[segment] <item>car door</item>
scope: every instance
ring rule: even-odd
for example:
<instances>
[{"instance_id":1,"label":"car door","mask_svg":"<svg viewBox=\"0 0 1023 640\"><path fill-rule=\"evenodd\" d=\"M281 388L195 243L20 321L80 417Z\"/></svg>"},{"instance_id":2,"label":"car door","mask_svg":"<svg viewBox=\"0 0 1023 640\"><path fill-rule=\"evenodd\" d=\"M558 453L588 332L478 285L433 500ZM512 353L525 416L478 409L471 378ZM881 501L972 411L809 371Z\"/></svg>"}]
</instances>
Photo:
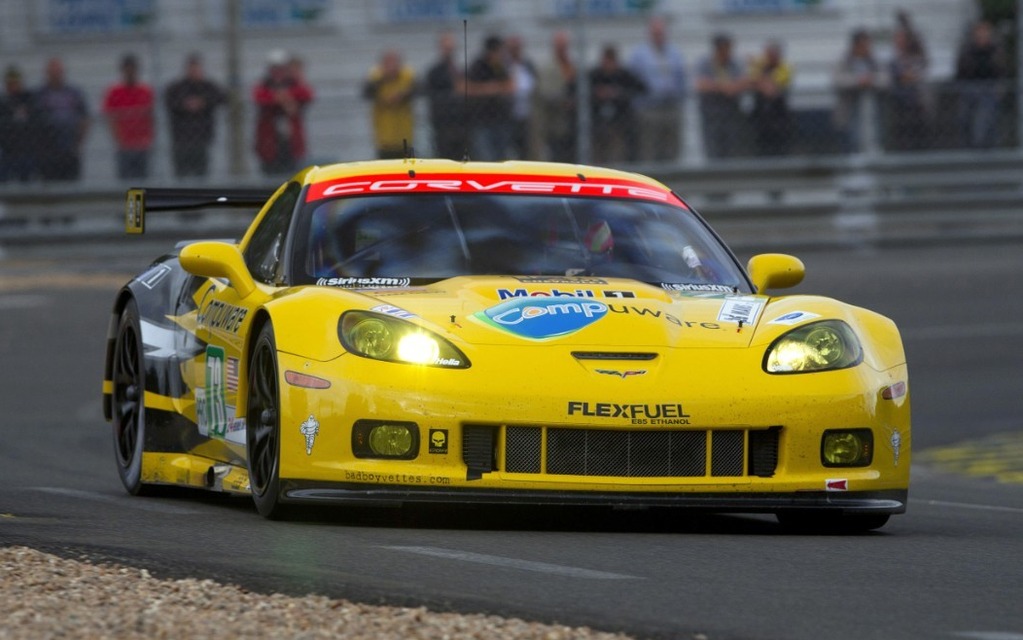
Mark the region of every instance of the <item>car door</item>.
<instances>
[{"instance_id":1,"label":"car door","mask_svg":"<svg viewBox=\"0 0 1023 640\"><path fill-rule=\"evenodd\" d=\"M239 395L244 389L244 362L246 338L252 325L256 305L265 297L252 294L243 299L230 283L223 279L213 278L208 280L197 290L198 310L196 321L196 336L206 344L205 350L194 362L196 416L199 432L211 441L225 443L231 458L244 458L245 438L245 416L238 415ZM257 283L271 287L284 286L283 254L290 222L301 191L301 185L291 182L272 203L243 250L246 265Z\"/></svg>"}]
</instances>

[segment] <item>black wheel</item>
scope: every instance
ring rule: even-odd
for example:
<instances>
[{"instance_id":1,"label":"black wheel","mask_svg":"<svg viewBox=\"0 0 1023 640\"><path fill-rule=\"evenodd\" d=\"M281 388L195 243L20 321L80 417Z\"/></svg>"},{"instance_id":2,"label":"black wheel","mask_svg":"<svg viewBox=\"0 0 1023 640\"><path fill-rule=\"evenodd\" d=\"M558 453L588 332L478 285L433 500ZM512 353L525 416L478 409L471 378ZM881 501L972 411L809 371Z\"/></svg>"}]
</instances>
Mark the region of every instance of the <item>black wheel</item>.
<instances>
[{"instance_id":1,"label":"black wheel","mask_svg":"<svg viewBox=\"0 0 1023 640\"><path fill-rule=\"evenodd\" d=\"M250 488L258 513L269 519L278 519L284 516L284 509L280 502L279 460L280 456L280 425L278 371L274 333L271 325L267 323L261 330L254 347L249 365L246 428L247 456Z\"/></svg>"},{"instance_id":2,"label":"black wheel","mask_svg":"<svg viewBox=\"0 0 1023 640\"><path fill-rule=\"evenodd\" d=\"M780 512L775 514L780 524L788 531L794 533L817 534L851 534L864 533L883 527L890 518L890 514L843 514L815 511L802 511Z\"/></svg>"},{"instance_id":3,"label":"black wheel","mask_svg":"<svg viewBox=\"0 0 1023 640\"><path fill-rule=\"evenodd\" d=\"M138 309L135 301L131 298L122 312L115 340L112 371L112 397L113 405L112 418L114 451L119 476L126 490L133 495L141 495L149 492L150 486L142 483L141 477L146 421L144 400L145 392L145 372L143 344Z\"/></svg>"}]
</instances>

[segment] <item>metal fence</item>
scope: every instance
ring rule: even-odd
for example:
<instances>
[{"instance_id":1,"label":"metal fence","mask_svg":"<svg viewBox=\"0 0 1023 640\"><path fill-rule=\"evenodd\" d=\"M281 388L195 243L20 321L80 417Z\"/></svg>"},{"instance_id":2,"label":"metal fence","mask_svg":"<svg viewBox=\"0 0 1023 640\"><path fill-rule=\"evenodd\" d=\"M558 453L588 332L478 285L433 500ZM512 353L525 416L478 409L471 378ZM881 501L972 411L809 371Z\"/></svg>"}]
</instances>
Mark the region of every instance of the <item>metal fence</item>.
<instances>
[{"instance_id":1,"label":"metal fence","mask_svg":"<svg viewBox=\"0 0 1023 640\"><path fill-rule=\"evenodd\" d=\"M691 91L685 100L653 115L626 100L618 100L612 110L593 94L588 106L578 97L553 101L536 95L517 107L512 98L467 98L457 95L441 105L420 91L406 101L387 106L357 92L319 93L310 102L267 110L248 100L243 105L246 156L240 173L231 173L227 143L227 109L214 110L209 126L182 127L167 108L164 93L156 95L153 109L123 110L116 118L99 116L97 105L89 105L89 126L80 145L41 113L20 121L7 120L0 133L4 140L0 190L28 190L50 182L112 186L133 182L273 182L304 165L405 154L426 157L583 161L622 167L703 167L760 157L883 156L908 153L921 154L946 150L1018 148L1016 89L1010 82L962 83L948 81L920 86L911 99L894 91L870 91L857 95L845 113L839 114L835 97L827 92L791 94L787 108L767 114L756 111L751 94L738 97L733 108L709 105Z\"/></svg>"}]
</instances>

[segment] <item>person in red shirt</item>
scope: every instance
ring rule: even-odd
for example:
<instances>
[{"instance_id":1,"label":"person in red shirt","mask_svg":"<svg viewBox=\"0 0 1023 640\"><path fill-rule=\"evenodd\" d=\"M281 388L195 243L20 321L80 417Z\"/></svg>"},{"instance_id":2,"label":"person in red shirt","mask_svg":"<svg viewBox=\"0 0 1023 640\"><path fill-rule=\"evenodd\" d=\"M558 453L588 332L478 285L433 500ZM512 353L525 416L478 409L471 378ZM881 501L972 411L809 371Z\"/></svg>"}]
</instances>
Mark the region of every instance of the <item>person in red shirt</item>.
<instances>
[{"instance_id":1,"label":"person in red shirt","mask_svg":"<svg viewBox=\"0 0 1023 640\"><path fill-rule=\"evenodd\" d=\"M148 174L149 157L154 137L154 93L149 86L139 81L138 77L139 67L137 58L129 53L123 57L120 66L122 81L108 88L103 105L103 111L108 120L117 149L117 174L120 179L146 178Z\"/></svg>"},{"instance_id":2,"label":"person in red shirt","mask_svg":"<svg viewBox=\"0 0 1023 640\"><path fill-rule=\"evenodd\" d=\"M303 120L305 107L313 100L313 91L304 78L300 64L289 58L285 51L276 50L269 53L267 74L255 88L253 94L258 110L255 150L260 160L262 171L267 175L287 174L296 170L306 155L306 143Z\"/></svg>"}]
</instances>

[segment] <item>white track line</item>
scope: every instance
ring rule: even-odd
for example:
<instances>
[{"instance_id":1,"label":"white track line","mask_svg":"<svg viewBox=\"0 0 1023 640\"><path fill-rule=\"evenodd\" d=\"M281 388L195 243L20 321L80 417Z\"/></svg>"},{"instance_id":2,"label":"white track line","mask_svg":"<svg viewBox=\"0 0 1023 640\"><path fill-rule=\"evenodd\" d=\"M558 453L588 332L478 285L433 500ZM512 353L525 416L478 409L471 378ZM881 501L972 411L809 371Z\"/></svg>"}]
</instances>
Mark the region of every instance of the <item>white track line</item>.
<instances>
[{"instance_id":1,"label":"white track line","mask_svg":"<svg viewBox=\"0 0 1023 640\"><path fill-rule=\"evenodd\" d=\"M932 506L950 507L957 508L1000 512L1009 513L1018 513L1023 514L1023 508L1011 507L992 505L983 505L967 503L952 502L937 500L932 500L910 499L910 503L922 504ZM1019 640L1023 640L1022 635Z\"/></svg>"},{"instance_id":2,"label":"white track line","mask_svg":"<svg viewBox=\"0 0 1023 640\"><path fill-rule=\"evenodd\" d=\"M121 497L116 497L102 493L64 488L54 487L35 487L30 490L56 495L109 504L139 510L175 515L188 515L200 513L194 510L161 503L143 498L135 498L127 496Z\"/></svg>"},{"instance_id":3,"label":"white track line","mask_svg":"<svg viewBox=\"0 0 1023 640\"><path fill-rule=\"evenodd\" d=\"M961 632L954 632L952 635L973 640L1023 640L1023 633L991 631L963 631Z\"/></svg>"},{"instance_id":4,"label":"white track line","mask_svg":"<svg viewBox=\"0 0 1023 640\"><path fill-rule=\"evenodd\" d=\"M429 547L413 546L384 546L383 548L426 556L535 572L577 578L602 580L643 579L636 576L591 570L575 567L467 552Z\"/></svg>"}]
</instances>

